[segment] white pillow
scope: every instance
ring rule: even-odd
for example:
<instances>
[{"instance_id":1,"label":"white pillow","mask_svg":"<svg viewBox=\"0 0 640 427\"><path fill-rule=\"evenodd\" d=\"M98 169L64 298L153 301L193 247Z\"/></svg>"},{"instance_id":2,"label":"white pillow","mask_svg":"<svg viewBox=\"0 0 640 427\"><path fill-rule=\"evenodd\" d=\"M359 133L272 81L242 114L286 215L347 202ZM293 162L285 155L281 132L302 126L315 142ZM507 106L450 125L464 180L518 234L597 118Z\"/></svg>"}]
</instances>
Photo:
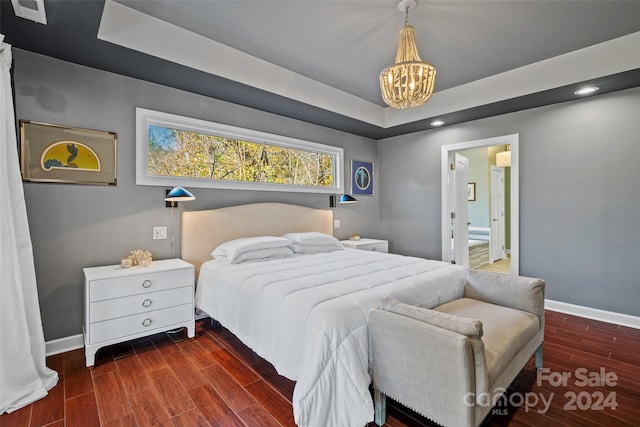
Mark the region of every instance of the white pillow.
<instances>
[{"instance_id":1,"label":"white pillow","mask_svg":"<svg viewBox=\"0 0 640 427\"><path fill-rule=\"evenodd\" d=\"M300 233L288 233L282 236L288 239L297 244L304 245L327 245L336 244L340 241L334 237L324 233L318 232L302 232Z\"/></svg>"},{"instance_id":2,"label":"white pillow","mask_svg":"<svg viewBox=\"0 0 640 427\"><path fill-rule=\"evenodd\" d=\"M288 247L282 247L280 248L275 248L261 249L250 251L244 252L238 255L235 259L231 261L231 264L238 264L247 261L259 260L276 259L282 258L293 255L294 252Z\"/></svg>"},{"instance_id":3,"label":"white pillow","mask_svg":"<svg viewBox=\"0 0 640 427\"><path fill-rule=\"evenodd\" d=\"M245 252L263 249L279 248L288 246L291 242L290 240L285 238L272 236L258 236L236 239L225 242L218 246L211 254L214 258L225 257L231 262L232 262L241 254Z\"/></svg>"},{"instance_id":4,"label":"white pillow","mask_svg":"<svg viewBox=\"0 0 640 427\"><path fill-rule=\"evenodd\" d=\"M322 245L302 245L293 243L288 246L296 253L307 254L312 254L326 252L330 252L344 249L342 243L338 242L338 243Z\"/></svg>"}]
</instances>

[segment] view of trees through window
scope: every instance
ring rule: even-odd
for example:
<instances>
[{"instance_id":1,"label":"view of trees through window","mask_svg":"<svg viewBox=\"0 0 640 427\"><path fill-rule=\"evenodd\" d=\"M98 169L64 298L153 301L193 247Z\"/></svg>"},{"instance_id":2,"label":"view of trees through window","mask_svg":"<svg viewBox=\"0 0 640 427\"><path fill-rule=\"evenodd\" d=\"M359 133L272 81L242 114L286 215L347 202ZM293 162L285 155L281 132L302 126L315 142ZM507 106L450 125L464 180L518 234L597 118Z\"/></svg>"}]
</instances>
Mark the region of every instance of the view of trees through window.
<instances>
[{"instance_id":1,"label":"view of trees through window","mask_svg":"<svg viewBox=\"0 0 640 427\"><path fill-rule=\"evenodd\" d=\"M297 149L194 132L148 125L148 175L157 176L181 177L236 181L300 185L322 187L332 187L334 183L334 154Z\"/></svg>"}]
</instances>

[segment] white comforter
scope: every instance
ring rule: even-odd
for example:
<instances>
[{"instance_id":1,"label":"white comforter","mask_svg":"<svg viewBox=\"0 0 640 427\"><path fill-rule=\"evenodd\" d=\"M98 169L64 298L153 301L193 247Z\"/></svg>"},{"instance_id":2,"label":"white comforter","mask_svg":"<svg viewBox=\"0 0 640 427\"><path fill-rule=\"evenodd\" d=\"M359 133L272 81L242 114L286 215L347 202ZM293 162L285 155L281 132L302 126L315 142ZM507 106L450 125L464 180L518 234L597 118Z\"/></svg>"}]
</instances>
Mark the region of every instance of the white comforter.
<instances>
[{"instance_id":1,"label":"white comforter","mask_svg":"<svg viewBox=\"0 0 640 427\"><path fill-rule=\"evenodd\" d=\"M465 278L465 268L438 261L358 250L343 250L312 255L297 255L283 259L235 264L213 260L204 264L199 274L195 305L217 320L259 355L273 364L281 375L296 381L293 398L294 417L299 426L360 427L373 420L373 405L369 391L367 318L369 310L383 297L390 296L405 302L432 307L462 296Z\"/></svg>"}]
</instances>

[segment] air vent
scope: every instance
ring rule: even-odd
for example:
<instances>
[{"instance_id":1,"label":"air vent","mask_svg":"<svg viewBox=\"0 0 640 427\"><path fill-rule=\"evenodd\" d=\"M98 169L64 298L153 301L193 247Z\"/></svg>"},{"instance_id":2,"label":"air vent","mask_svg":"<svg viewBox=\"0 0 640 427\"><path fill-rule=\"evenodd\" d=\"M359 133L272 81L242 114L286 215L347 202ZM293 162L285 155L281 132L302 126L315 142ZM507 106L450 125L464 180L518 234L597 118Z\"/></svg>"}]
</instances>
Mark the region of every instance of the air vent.
<instances>
[{"instance_id":1,"label":"air vent","mask_svg":"<svg viewBox=\"0 0 640 427\"><path fill-rule=\"evenodd\" d=\"M44 4L44 0L11 0L16 16L33 21L43 24L47 25L46 14Z\"/></svg>"}]
</instances>

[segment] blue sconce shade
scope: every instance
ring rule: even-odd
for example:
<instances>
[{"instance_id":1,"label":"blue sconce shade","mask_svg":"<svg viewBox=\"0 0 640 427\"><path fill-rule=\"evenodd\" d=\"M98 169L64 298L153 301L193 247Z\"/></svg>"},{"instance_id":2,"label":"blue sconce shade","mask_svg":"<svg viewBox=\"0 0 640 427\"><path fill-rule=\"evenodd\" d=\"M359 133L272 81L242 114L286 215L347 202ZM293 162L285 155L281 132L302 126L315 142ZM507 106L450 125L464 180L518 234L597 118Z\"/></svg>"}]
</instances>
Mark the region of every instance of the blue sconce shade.
<instances>
[{"instance_id":1,"label":"blue sconce shade","mask_svg":"<svg viewBox=\"0 0 640 427\"><path fill-rule=\"evenodd\" d=\"M330 198L330 207L332 208L336 207L337 203L344 204L348 204L355 203L359 202L355 198L347 194L343 194L339 196L339 199L337 195L331 195Z\"/></svg>"},{"instance_id":2,"label":"blue sconce shade","mask_svg":"<svg viewBox=\"0 0 640 427\"><path fill-rule=\"evenodd\" d=\"M175 187L166 194L165 201L175 202L182 201L190 201L195 200L195 196L191 193L182 187Z\"/></svg>"},{"instance_id":3,"label":"blue sconce shade","mask_svg":"<svg viewBox=\"0 0 640 427\"><path fill-rule=\"evenodd\" d=\"M338 203L343 204L355 203L359 202L353 197L347 194L344 194L340 196L339 201Z\"/></svg>"},{"instance_id":4,"label":"blue sconce shade","mask_svg":"<svg viewBox=\"0 0 640 427\"><path fill-rule=\"evenodd\" d=\"M166 206L173 208L178 206L176 202L183 201L190 201L195 200L195 196L191 193L182 187L174 187L173 189L167 190L165 198Z\"/></svg>"}]
</instances>

